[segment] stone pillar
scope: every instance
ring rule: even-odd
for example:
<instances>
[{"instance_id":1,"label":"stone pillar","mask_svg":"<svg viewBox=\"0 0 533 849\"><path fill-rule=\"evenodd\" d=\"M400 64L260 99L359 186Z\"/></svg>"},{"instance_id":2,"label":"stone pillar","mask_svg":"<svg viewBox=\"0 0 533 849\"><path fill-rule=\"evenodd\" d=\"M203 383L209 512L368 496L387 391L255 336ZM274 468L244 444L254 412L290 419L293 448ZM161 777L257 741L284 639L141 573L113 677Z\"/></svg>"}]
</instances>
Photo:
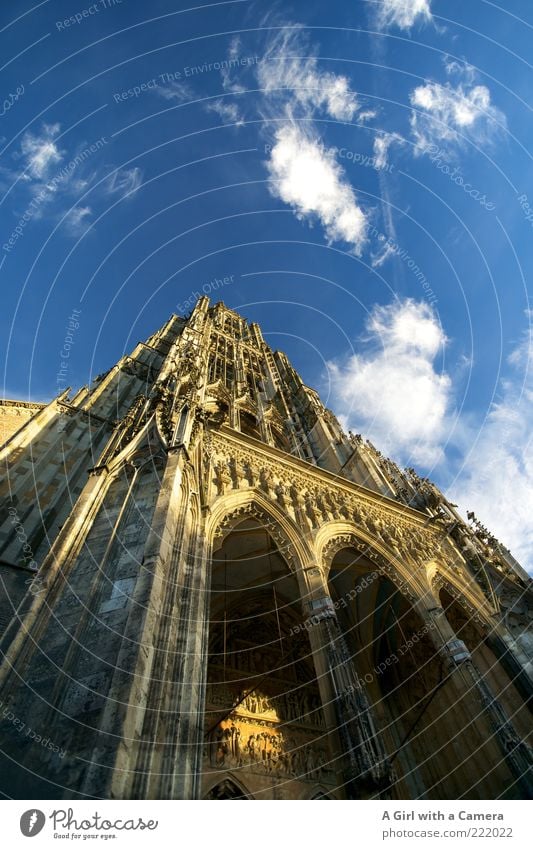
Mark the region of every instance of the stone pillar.
<instances>
[{"instance_id":1,"label":"stone pillar","mask_svg":"<svg viewBox=\"0 0 533 849\"><path fill-rule=\"evenodd\" d=\"M172 778L171 798L186 799L199 799L201 794L202 764L204 745L205 702L208 654L209 591L211 566L206 541L202 531L196 528L194 532L194 546L190 548L188 558L184 560L180 571L181 597L176 649L179 668L175 694L178 716L175 760Z\"/></svg>"},{"instance_id":2,"label":"stone pillar","mask_svg":"<svg viewBox=\"0 0 533 849\"><path fill-rule=\"evenodd\" d=\"M88 480L73 509L51 548L27 593L15 618L4 634L0 647L5 659L0 667L0 691L5 699L11 682L15 688L19 685L22 666L31 656L50 618L52 607L65 582L79 552L92 521L100 507L106 490L108 470L106 466L98 466L91 470ZM20 628L20 620L24 616L24 627ZM17 664L17 675L12 671Z\"/></svg>"},{"instance_id":3,"label":"stone pillar","mask_svg":"<svg viewBox=\"0 0 533 849\"><path fill-rule=\"evenodd\" d=\"M384 748L379 736L366 692L349 652L340 628L331 596L325 594L312 600L308 614L312 625L309 632L322 699L328 725L333 721L340 750L340 770L344 776L346 794L350 799L375 796L386 792L391 783L391 771Z\"/></svg>"},{"instance_id":4,"label":"stone pillar","mask_svg":"<svg viewBox=\"0 0 533 849\"><path fill-rule=\"evenodd\" d=\"M519 674L527 677L528 682L524 685L530 689L530 697L533 684L533 652L526 650L530 647L524 647L508 628L503 617L499 615L494 617L494 628L490 635L488 642L492 643L491 648L497 645L498 640L504 645L506 650L513 658L517 668L513 669L512 678ZM503 653L501 646L498 646L495 651L500 660ZM524 628L524 633L523 637L531 638Z\"/></svg>"},{"instance_id":5,"label":"stone pillar","mask_svg":"<svg viewBox=\"0 0 533 849\"><path fill-rule=\"evenodd\" d=\"M200 797L207 645L209 566L202 529L202 520L192 508L192 488L183 485L185 476L192 478L185 449L180 445L170 451L144 553L142 569L136 584L122 644L104 711L100 720L105 749L95 751L95 762L86 776L83 793L100 796L106 772L111 772L108 794L112 798L194 799ZM117 736L119 740L116 751L110 750Z\"/></svg>"},{"instance_id":6,"label":"stone pillar","mask_svg":"<svg viewBox=\"0 0 533 849\"><path fill-rule=\"evenodd\" d=\"M428 626L428 634L437 652L442 659L449 674L449 679L460 700L467 699L470 717L480 715L485 717L489 729L501 752L502 757L521 792L524 798L533 798L533 781L530 776L533 760L530 748L519 736L504 709L477 668L465 643L457 637L442 608L438 606L433 608L421 610L422 615Z\"/></svg>"},{"instance_id":7,"label":"stone pillar","mask_svg":"<svg viewBox=\"0 0 533 849\"><path fill-rule=\"evenodd\" d=\"M110 798L136 798L139 794L133 790L136 780L135 766L140 755L147 727L154 727L154 723L145 721L151 698L154 657L158 649L159 626L168 582L173 580L168 572L174 549L182 499L183 451L177 450L169 453L148 537L145 544L143 562L131 598L131 604L105 705L100 718L101 742L94 751L94 759L87 771L82 790L87 795L100 796L104 787Z\"/></svg>"}]
</instances>

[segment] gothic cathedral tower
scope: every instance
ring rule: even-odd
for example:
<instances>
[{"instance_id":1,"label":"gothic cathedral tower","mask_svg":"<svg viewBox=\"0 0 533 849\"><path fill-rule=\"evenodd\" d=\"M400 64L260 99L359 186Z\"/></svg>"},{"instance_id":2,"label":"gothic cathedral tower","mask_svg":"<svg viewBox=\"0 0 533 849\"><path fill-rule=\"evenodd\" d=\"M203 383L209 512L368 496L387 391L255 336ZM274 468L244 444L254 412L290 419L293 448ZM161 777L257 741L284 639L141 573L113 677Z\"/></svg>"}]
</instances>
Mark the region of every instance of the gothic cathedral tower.
<instances>
[{"instance_id":1,"label":"gothic cathedral tower","mask_svg":"<svg viewBox=\"0 0 533 849\"><path fill-rule=\"evenodd\" d=\"M270 350L259 328L223 305L201 297L189 318L175 317L89 387L39 406L5 401L0 414L19 423L0 450L4 471L0 533L1 621L4 629L0 680L2 793L17 798L305 799L344 798L526 798L531 795L528 702L531 696L533 648L526 605L530 578L480 523L466 524L433 484L383 457L369 442L344 430L281 353Z\"/></svg>"}]
</instances>

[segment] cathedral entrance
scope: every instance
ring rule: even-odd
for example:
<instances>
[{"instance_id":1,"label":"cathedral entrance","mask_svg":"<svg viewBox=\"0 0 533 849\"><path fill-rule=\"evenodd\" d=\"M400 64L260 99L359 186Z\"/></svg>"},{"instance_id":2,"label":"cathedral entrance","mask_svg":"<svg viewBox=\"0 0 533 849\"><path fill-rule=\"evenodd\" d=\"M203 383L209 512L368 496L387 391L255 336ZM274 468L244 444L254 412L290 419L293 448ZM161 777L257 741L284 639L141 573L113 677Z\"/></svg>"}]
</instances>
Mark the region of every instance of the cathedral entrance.
<instances>
[{"instance_id":1,"label":"cathedral entrance","mask_svg":"<svg viewBox=\"0 0 533 849\"><path fill-rule=\"evenodd\" d=\"M501 785L503 772L498 774L501 756L472 677L461 666L454 670L436 647L440 642L438 626L432 618L424 622L405 594L354 547L338 550L332 560L329 575L330 594L338 609L338 617L351 660L372 704L396 777L395 793L401 798L441 798L480 797L479 776L485 764L485 786L493 785L492 793ZM440 596L445 613L458 639L463 639L482 673L482 680L492 684L497 661L484 641L471 617L443 590ZM508 685L496 691L504 704L513 685L508 679ZM515 709L513 719L518 725L522 718ZM454 681L458 675L461 680L459 690ZM498 668L498 682L505 679ZM509 705L520 703L515 695ZM486 768L488 763L496 765L491 771Z\"/></svg>"},{"instance_id":2,"label":"cathedral entrance","mask_svg":"<svg viewBox=\"0 0 533 849\"><path fill-rule=\"evenodd\" d=\"M305 627L297 579L290 571L284 558L265 528L254 519L247 519L234 528L213 556L210 615L209 654L205 721L204 798L220 798L220 787L243 787L238 798L273 799L310 798L329 793L336 785L310 644Z\"/></svg>"},{"instance_id":3,"label":"cathedral entrance","mask_svg":"<svg viewBox=\"0 0 533 849\"><path fill-rule=\"evenodd\" d=\"M530 680L517 665L512 663L512 658L508 653L501 655L501 649L490 633L484 633L476 621L457 600L453 598L447 590L442 588L439 595L444 612L457 637L464 642L485 683L495 695L520 734L527 740L531 734L531 706L533 702L533 691Z\"/></svg>"},{"instance_id":4,"label":"cathedral entrance","mask_svg":"<svg viewBox=\"0 0 533 849\"><path fill-rule=\"evenodd\" d=\"M338 606L338 616L352 662L372 704L396 777L395 793L401 798L444 797L464 792L460 785L469 769L474 771L479 749L484 742L459 704L447 668L433 643L431 626L424 622L401 590L366 557L354 548L347 547L335 553L329 573L329 585L332 598Z\"/></svg>"}]
</instances>

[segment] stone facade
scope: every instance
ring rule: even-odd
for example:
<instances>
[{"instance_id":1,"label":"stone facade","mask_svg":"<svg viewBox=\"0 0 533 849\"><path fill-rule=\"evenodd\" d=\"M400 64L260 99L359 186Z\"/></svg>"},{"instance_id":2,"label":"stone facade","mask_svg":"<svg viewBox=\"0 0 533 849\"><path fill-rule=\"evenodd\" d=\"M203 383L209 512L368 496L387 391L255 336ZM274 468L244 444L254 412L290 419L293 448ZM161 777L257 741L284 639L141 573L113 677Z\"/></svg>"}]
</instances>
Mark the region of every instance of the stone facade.
<instances>
[{"instance_id":1,"label":"stone facade","mask_svg":"<svg viewBox=\"0 0 533 849\"><path fill-rule=\"evenodd\" d=\"M45 405L35 403L4 399L0 399L0 445L5 442L24 425Z\"/></svg>"},{"instance_id":2,"label":"stone facade","mask_svg":"<svg viewBox=\"0 0 533 849\"><path fill-rule=\"evenodd\" d=\"M361 436L344 433L334 415L302 381L283 354L267 347L258 328L224 306L201 298L189 318L175 317L89 387L36 407L0 449L5 471L0 518L0 568L4 661L0 670L2 793L21 798L399 798L525 798L531 795L528 705L532 691L531 579L473 515L467 524L431 482L389 461Z\"/></svg>"}]
</instances>

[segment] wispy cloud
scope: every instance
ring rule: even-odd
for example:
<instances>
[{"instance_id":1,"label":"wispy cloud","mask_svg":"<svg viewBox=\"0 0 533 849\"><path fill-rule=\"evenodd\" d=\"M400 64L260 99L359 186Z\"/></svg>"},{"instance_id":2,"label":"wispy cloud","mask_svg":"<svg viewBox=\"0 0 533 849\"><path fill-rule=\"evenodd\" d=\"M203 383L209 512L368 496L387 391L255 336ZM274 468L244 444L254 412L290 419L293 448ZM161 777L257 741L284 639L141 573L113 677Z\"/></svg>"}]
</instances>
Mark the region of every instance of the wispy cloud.
<instances>
[{"instance_id":1,"label":"wispy cloud","mask_svg":"<svg viewBox=\"0 0 533 849\"><path fill-rule=\"evenodd\" d=\"M384 246L376 253L371 255L371 264L372 268L379 268L384 265L387 260L396 253L395 249L390 242L385 242Z\"/></svg>"},{"instance_id":2,"label":"wispy cloud","mask_svg":"<svg viewBox=\"0 0 533 849\"><path fill-rule=\"evenodd\" d=\"M269 185L271 194L290 206L300 220L321 225L329 242L341 242L350 246L353 253L360 254L366 241L368 218L352 187L335 148L328 146L323 139L324 127L315 119L326 118L336 121L362 123L376 117L376 111L361 103L356 92L352 90L349 78L321 67L317 49L300 25L274 19L270 13L262 23L269 34L259 61L248 63L246 73L254 74L261 93L258 108L267 132L273 127L266 167L270 177ZM231 41L227 62L222 72L223 87L226 92L243 96L242 76L236 79L236 70L242 50L239 36ZM238 104L226 97L212 102L207 108L218 113L226 123L242 126L244 122ZM382 157L387 153L384 145ZM396 136L391 136L388 146Z\"/></svg>"},{"instance_id":3,"label":"wispy cloud","mask_svg":"<svg viewBox=\"0 0 533 849\"><path fill-rule=\"evenodd\" d=\"M221 69L222 82L224 91L237 94L242 93L246 90L245 86L239 81L235 80L233 72L234 68L239 66L239 62L242 52L242 44L239 36L234 36L231 41L228 53L228 66Z\"/></svg>"},{"instance_id":4,"label":"wispy cloud","mask_svg":"<svg viewBox=\"0 0 533 849\"><path fill-rule=\"evenodd\" d=\"M366 337L357 343L363 353L354 353L342 361L335 361L328 364L334 399L346 425L364 433L375 442L380 449L404 463L418 463L428 467L443 460L443 448L449 429L452 383L449 375L436 369L436 361L448 341L434 311L428 304L406 299L384 306L374 306L366 322Z\"/></svg>"},{"instance_id":5,"label":"wispy cloud","mask_svg":"<svg viewBox=\"0 0 533 849\"><path fill-rule=\"evenodd\" d=\"M329 241L342 241L351 245L355 254L360 253L365 240L367 222L365 215L358 205L354 191L346 179L332 152L327 150L320 141L305 133L300 127L289 124L277 130L276 139L267 165L270 175L270 191L294 209L297 217L311 221L318 220L322 225Z\"/></svg>"},{"instance_id":6,"label":"wispy cloud","mask_svg":"<svg viewBox=\"0 0 533 849\"><path fill-rule=\"evenodd\" d=\"M30 132L24 134L21 141L21 156L23 160L23 176L27 179L44 180L48 177L53 166L61 162L64 152L60 150L55 139L61 129L59 124L50 125L44 124L41 134L37 135Z\"/></svg>"},{"instance_id":7,"label":"wispy cloud","mask_svg":"<svg viewBox=\"0 0 533 849\"><path fill-rule=\"evenodd\" d=\"M410 118L415 153L420 154L426 152L432 145L460 146L468 138L476 144L488 143L507 126L505 115L492 103L490 90L484 85L474 84L475 74L471 66L445 60L446 73L458 80L455 85L448 81L444 84L428 81L410 92L410 102L413 107Z\"/></svg>"},{"instance_id":8,"label":"wispy cloud","mask_svg":"<svg viewBox=\"0 0 533 849\"><path fill-rule=\"evenodd\" d=\"M371 109L366 109L357 113L357 123L362 124L373 119L377 117L379 111Z\"/></svg>"},{"instance_id":9,"label":"wispy cloud","mask_svg":"<svg viewBox=\"0 0 533 849\"><path fill-rule=\"evenodd\" d=\"M371 256L371 263L373 268L380 268L396 251L394 247L397 243L397 237L393 214L393 205L391 199L391 187L387 176L384 172L388 165L388 150L394 144L403 145L406 141L397 133L382 132L375 136L373 146L374 152L375 166L377 170L381 197L381 215L383 223L383 228L387 237L387 241L381 240L378 250L373 252ZM393 274L396 278L396 270Z\"/></svg>"},{"instance_id":10,"label":"wispy cloud","mask_svg":"<svg viewBox=\"0 0 533 849\"><path fill-rule=\"evenodd\" d=\"M216 113L221 118L224 123L231 124L237 127L243 126L245 122L237 105L233 102L227 102L221 98L210 102L207 106L208 111Z\"/></svg>"},{"instance_id":11,"label":"wispy cloud","mask_svg":"<svg viewBox=\"0 0 533 849\"><path fill-rule=\"evenodd\" d=\"M300 220L320 224L329 242L342 242L350 246L353 253L360 254L366 240L367 218L343 169L336 157L336 151L323 143L320 126L313 120L321 115L340 121L352 121L361 108L356 93L351 90L348 78L320 68L315 47L310 42L300 26L288 24L271 38L256 69L258 83L262 91L261 112L267 126L270 120L275 121L274 139L266 165L270 176L270 192L290 206Z\"/></svg>"},{"instance_id":12,"label":"wispy cloud","mask_svg":"<svg viewBox=\"0 0 533 849\"><path fill-rule=\"evenodd\" d=\"M88 206L76 206L69 210L63 222L63 226L69 235L76 237L80 236L89 228L92 215L92 209Z\"/></svg>"},{"instance_id":13,"label":"wispy cloud","mask_svg":"<svg viewBox=\"0 0 533 849\"><path fill-rule=\"evenodd\" d=\"M39 132L27 132L22 137L19 149L13 157L17 167L1 167L0 174L12 193L17 209L16 214L41 220L45 215L52 220L62 221L61 229L64 234L77 236L84 232L90 224L94 204L100 202L108 195L120 195L124 197L133 197L142 183L142 172L138 167L109 171L114 167L98 162L97 155L108 145L108 139L103 136L91 142L82 141L73 149L69 150L66 144L60 145L61 124L44 124ZM90 189L90 200L86 197Z\"/></svg>"},{"instance_id":14,"label":"wispy cloud","mask_svg":"<svg viewBox=\"0 0 533 849\"><path fill-rule=\"evenodd\" d=\"M139 167L134 167L130 169L118 169L112 173L107 184L107 191L111 194L118 194L125 198L131 198L135 194L142 184L143 173Z\"/></svg>"},{"instance_id":15,"label":"wispy cloud","mask_svg":"<svg viewBox=\"0 0 533 849\"><path fill-rule=\"evenodd\" d=\"M501 400L493 405L475 441L474 446L466 457L461 474L450 492L450 496L464 510L473 509L479 517L526 568L533 570L533 432L533 339L531 325L526 336L509 358L509 363L515 371L515 376L503 382Z\"/></svg>"},{"instance_id":16,"label":"wispy cloud","mask_svg":"<svg viewBox=\"0 0 533 849\"><path fill-rule=\"evenodd\" d=\"M377 20L378 26L382 29L386 29L392 27L397 27L404 30L408 30L418 23L426 23L432 20L431 5L431 0L381 0L377 8Z\"/></svg>"},{"instance_id":17,"label":"wispy cloud","mask_svg":"<svg viewBox=\"0 0 533 849\"><path fill-rule=\"evenodd\" d=\"M348 78L319 68L316 52L299 26L289 24L271 40L257 68L258 81L271 106L286 113L287 117L302 116L308 117L321 112L336 120L351 121L360 107L356 93L351 90Z\"/></svg>"},{"instance_id":18,"label":"wispy cloud","mask_svg":"<svg viewBox=\"0 0 533 849\"><path fill-rule=\"evenodd\" d=\"M107 142L103 137L88 147L80 144L77 149L69 154L68 150L60 146L59 140L61 128L60 124L43 124L39 133L27 132L22 136L19 150L13 155L13 159L17 164L17 168L3 167L1 173L17 205L26 204L26 214L37 220L47 215L55 218L63 215L68 204L72 203L74 198L80 197L96 178L96 172L88 170L87 164L91 153L104 147Z\"/></svg>"},{"instance_id":19,"label":"wispy cloud","mask_svg":"<svg viewBox=\"0 0 533 849\"><path fill-rule=\"evenodd\" d=\"M374 152L375 166L378 169L383 169L387 167L388 163L388 152L390 147L395 143L402 146L405 142L402 136L395 132L391 133L385 132L380 132L374 139L373 148Z\"/></svg>"},{"instance_id":20,"label":"wispy cloud","mask_svg":"<svg viewBox=\"0 0 533 849\"><path fill-rule=\"evenodd\" d=\"M178 80L175 80L163 85L155 87L155 92L164 99L174 101L181 103L186 101L192 99L192 88L187 84Z\"/></svg>"}]
</instances>

